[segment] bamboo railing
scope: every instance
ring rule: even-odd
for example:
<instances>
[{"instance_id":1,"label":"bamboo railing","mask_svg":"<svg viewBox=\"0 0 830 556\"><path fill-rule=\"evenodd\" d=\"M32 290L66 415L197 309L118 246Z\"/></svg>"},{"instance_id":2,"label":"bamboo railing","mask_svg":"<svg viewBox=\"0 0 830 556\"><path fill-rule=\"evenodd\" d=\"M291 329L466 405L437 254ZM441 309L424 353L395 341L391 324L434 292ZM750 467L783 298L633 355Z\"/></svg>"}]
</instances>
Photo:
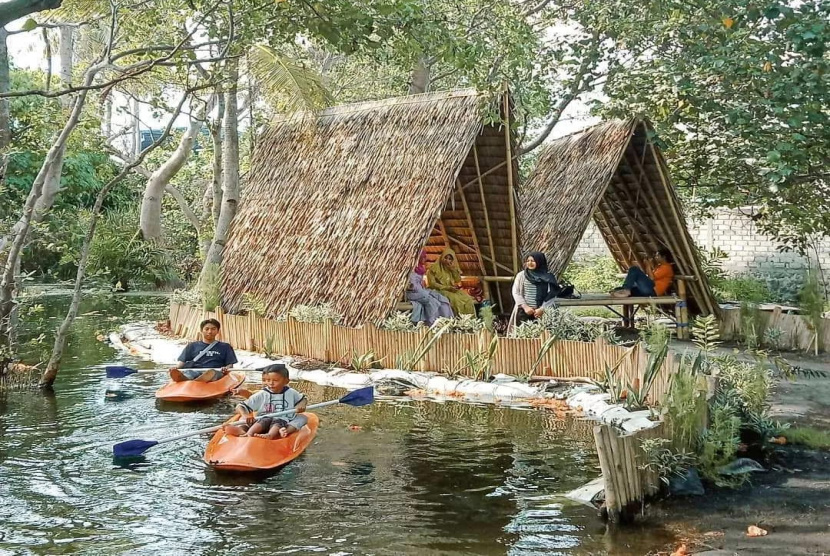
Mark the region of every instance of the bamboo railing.
<instances>
[{"instance_id":1,"label":"bamboo railing","mask_svg":"<svg viewBox=\"0 0 830 556\"><path fill-rule=\"evenodd\" d=\"M170 329L178 336L191 340L199 339L199 324L206 318L216 318L221 324L220 337L236 348L282 355L302 356L329 362L337 362L349 358L353 353L362 354L372 351L385 368L394 368L397 358L406 352L414 350L430 332L423 328L410 332L380 330L371 323L359 328L337 326L330 321L317 324L299 322L289 317L287 321L275 321L250 314L245 316L226 314L220 309L212 313L190 306L170 303ZM624 384L642 384L647 354L638 346L628 348L612 345L602 340L591 342L560 340L544 355L534 370L533 367L547 338L525 339L499 337L498 346L492 361L491 372L523 376L529 374L559 378L585 377L595 379L604 377L606 368L617 365ZM485 351L493 338L492 332L484 330L476 334L447 333L440 337L414 370L441 372L456 370L466 351ZM651 389L648 401L660 404L668 390L671 376L677 366L670 353Z\"/></svg>"}]
</instances>

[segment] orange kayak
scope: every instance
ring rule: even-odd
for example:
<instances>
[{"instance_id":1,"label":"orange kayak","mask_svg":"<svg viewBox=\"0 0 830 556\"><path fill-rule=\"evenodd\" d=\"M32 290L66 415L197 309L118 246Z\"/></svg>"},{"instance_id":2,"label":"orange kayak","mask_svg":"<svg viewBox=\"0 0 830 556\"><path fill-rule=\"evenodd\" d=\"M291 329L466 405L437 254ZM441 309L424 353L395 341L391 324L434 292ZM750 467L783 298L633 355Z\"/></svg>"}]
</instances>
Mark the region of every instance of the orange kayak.
<instances>
[{"instance_id":1,"label":"orange kayak","mask_svg":"<svg viewBox=\"0 0 830 556\"><path fill-rule=\"evenodd\" d=\"M304 413L308 418L308 422L302 429L286 438L272 440L255 437L238 437L225 435L222 429L216 432L206 448L204 456L204 461L213 468L228 471L252 472L276 469L287 464L301 455L315 437L319 423L318 417L312 413ZM230 420L237 420L236 416Z\"/></svg>"},{"instance_id":2,"label":"orange kayak","mask_svg":"<svg viewBox=\"0 0 830 556\"><path fill-rule=\"evenodd\" d=\"M167 401L176 402L201 401L218 398L226 395L243 383L246 377L245 373L237 372L232 372L217 381L209 382L200 382L192 381L175 382L171 381L156 392L156 398Z\"/></svg>"}]
</instances>

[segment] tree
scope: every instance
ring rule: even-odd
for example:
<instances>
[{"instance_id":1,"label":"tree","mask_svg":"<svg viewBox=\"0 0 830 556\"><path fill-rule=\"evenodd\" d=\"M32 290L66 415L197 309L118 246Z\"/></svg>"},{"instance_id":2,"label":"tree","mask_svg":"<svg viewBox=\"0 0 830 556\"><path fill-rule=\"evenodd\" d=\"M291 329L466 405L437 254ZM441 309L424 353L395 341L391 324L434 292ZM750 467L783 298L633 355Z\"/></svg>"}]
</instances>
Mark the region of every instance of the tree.
<instances>
[{"instance_id":1,"label":"tree","mask_svg":"<svg viewBox=\"0 0 830 556\"><path fill-rule=\"evenodd\" d=\"M704 207L755 205L754 217L761 230L803 252L816 234L830 235L830 174L827 163L830 158L830 111L826 108L830 92L830 59L826 50L830 40L830 5L821 1L749 3L732 0L715 3L685 0L654 3L651 16L652 48L605 86L611 101L599 111L612 116L642 114L652 117L663 144L675 179L690 199Z\"/></svg>"}]
</instances>

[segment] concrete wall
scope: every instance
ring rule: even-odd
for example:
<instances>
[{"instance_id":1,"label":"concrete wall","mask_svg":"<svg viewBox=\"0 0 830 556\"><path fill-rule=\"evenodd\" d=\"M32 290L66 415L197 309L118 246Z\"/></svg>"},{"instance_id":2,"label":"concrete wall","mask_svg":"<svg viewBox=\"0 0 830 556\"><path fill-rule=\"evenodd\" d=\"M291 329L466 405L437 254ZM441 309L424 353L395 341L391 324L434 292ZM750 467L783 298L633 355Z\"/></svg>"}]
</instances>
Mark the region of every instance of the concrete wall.
<instances>
[{"instance_id":1,"label":"concrete wall","mask_svg":"<svg viewBox=\"0 0 830 556\"><path fill-rule=\"evenodd\" d=\"M798 290L809 265L809 261L795 253L778 251L778 244L769 237L759 233L751 219L747 215L751 209L733 210L723 209L716 212L712 218L690 222L691 236L702 249L709 250L716 246L730 256L723 263L723 268L733 274L747 274L766 280L774 293L782 294L786 297L793 297ZM587 230L575 253L574 258L611 255L599 231L592 223ZM825 239L819 247L819 263L826 274L830 276L830 239Z\"/></svg>"}]
</instances>

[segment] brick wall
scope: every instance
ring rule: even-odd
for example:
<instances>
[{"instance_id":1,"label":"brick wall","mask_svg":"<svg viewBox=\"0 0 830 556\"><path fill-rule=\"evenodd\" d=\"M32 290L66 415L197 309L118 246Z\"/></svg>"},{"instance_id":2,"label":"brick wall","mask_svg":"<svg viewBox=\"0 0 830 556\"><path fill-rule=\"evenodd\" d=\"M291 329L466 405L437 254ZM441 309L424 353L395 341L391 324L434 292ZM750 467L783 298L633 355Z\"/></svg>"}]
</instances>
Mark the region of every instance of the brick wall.
<instances>
[{"instance_id":1,"label":"brick wall","mask_svg":"<svg viewBox=\"0 0 830 556\"><path fill-rule=\"evenodd\" d=\"M724 260L723 268L733 274L747 274L761 278L768 282L773 291L781 292L791 296L797 291L810 262L796 253L777 251L778 244L769 237L759 233L751 219L745 215L750 209L736 210L723 209L716 212L712 218L690 222L691 236L698 245L706 250L716 247L728 254L728 259ZM584 235L575 253L574 258L611 255L598 229L591 223ZM819 248L819 262L825 273L830 274L830 240L825 239Z\"/></svg>"}]
</instances>

